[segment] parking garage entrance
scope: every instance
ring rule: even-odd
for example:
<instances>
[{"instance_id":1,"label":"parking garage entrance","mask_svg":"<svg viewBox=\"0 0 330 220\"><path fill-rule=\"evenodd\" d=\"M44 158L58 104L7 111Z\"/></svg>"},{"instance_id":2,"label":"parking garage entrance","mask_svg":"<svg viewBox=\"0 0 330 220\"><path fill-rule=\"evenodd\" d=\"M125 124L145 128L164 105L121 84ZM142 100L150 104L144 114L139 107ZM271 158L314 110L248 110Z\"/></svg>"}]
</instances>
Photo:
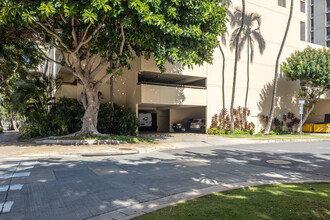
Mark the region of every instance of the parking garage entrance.
<instances>
[{"instance_id":1,"label":"parking garage entrance","mask_svg":"<svg viewBox=\"0 0 330 220\"><path fill-rule=\"evenodd\" d=\"M206 125L206 106L170 106L150 104L138 104L138 116L140 124L140 128L139 131L144 132L176 132L173 128L173 124L182 124L186 125L187 123L196 122L195 124L198 124L197 121L198 120ZM178 130L180 132L203 132L202 123L200 125L190 129L189 130L190 126L187 126L187 129L182 131Z\"/></svg>"}]
</instances>

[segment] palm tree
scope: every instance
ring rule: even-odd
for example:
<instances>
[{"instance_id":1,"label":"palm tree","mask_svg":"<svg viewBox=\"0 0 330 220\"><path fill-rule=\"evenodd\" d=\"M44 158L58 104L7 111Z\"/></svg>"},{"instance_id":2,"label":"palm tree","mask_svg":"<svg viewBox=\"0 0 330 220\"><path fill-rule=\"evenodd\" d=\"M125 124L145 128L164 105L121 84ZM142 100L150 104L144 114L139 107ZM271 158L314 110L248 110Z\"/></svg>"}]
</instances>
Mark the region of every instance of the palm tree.
<instances>
[{"instance_id":1,"label":"palm tree","mask_svg":"<svg viewBox=\"0 0 330 220\"><path fill-rule=\"evenodd\" d=\"M235 48L235 56L234 73L233 80L232 93L232 97L230 110L231 122L231 130L230 134L233 135L234 133L235 128L234 123L234 110L233 112L234 107L235 95L236 88L237 70L237 65L239 54L239 44L240 36L244 26L245 4L245 0L242 0L242 8L241 21L241 25L238 31L237 36L235 40L236 41Z\"/></svg>"},{"instance_id":2,"label":"palm tree","mask_svg":"<svg viewBox=\"0 0 330 220\"><path fill-rule=\"evenodd\" d=\"M241 57L241 53L246 43L247 45L247 83L245 103L245 108L247 107L248 95L249 91L250 73L250 63L253 63L254 53L254 46L257 42L260 54L264 54L263 53L266 47L266 44L260 30L261 22L261 16L257 13L246 13L244 20L245 20L244 25L240 39L239 48L239 60ZM235 13L236 13L231 23L232 26L237 26L241 21L242 13L240 9L236 9ZM232 50L235 46L235 40L237 36L238 30L240 28L236 28L231 36L230 45ZM239 17L239 20L235 20L235 17Z\"/></svg>"},{"instance_id":3,"label":"palm tree","mask_svg":"<svg viewBox=\"0 0 330 220\"><path fill-rule=\"evenodd\" d=\"M219 46L218 44L221 53L222 55L223 60L222 71L222 94L223 108L225 108L225 60L225 55L223 50L221 44L226 45L226 38L228 34L228 29L225 33L221 34L220 39ZM226 6L228 18L232 16L230 11L227 9L232 5L232 1L230 0L224 0L223 3Z\"/></svg>"},{"instance_id":4,"label":"palm tree","mask_svg":"<svg viewBox=\"0 0 330 220\"><path fill-rule=\"evenodd\" d=\"M268 135L270 131L274 115L275 107L275 100L277 95L278 79L279 73L278 75L279 62L282 51L287 37L291 22L293 13L293 10L294 0L291 0L290 12L288 20L286 29L281 46L278 54L275 66L274 87L273 85L273 95L271 104L271 108L267 124L264 130L264 134Z\"/></svg>"}]
</instances>

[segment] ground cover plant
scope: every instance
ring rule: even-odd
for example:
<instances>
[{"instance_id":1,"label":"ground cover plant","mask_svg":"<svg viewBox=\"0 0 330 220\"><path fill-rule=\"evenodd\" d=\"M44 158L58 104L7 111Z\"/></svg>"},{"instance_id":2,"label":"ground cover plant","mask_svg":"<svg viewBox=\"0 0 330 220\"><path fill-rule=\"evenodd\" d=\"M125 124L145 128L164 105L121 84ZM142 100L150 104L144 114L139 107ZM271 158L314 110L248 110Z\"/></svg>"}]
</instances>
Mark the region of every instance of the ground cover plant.
<instances>
[{"instance_id":1,"label":"ground cover plant","mask_svg":"<svg viewBox=\"0 0 330 220\"><path fill-rule=\"evenodd\" d=\"M278 184L244 188L216 193L175 205L135 218L135 220L152 220L156 219L161 220L210 219L330 219L330 183L303 183L301 184Z\"/></svg>"}]
</instances>

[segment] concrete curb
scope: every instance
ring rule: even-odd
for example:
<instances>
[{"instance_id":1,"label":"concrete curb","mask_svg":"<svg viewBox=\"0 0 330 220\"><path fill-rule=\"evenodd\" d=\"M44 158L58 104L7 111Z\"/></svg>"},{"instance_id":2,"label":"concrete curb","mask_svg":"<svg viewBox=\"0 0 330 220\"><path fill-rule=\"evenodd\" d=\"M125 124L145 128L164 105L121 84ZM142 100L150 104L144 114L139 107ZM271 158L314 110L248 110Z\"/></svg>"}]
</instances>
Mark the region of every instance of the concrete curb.
<instances>
[{"instance_id":1,"label":"concrete curb","mask_svg":"<svg viewBox=\"0 0 330 220\"><path fill-rule=\"evenodd\" d=\"M280 139L276 140L254 140L259 142L256 143L284 143L289 142L287 143L296 142L330 142L330 139Z\"/></svg>"},{"instance_id":2,"label":"concrete curb","mask_svg":"<svg viewBox=\"0 0 330 220\"><path fill-rule=\"evenodd\" d=\"M96 216L88 218L86 219L93 220L110 220L108 219L117 220L125 220L140 216L168 206L194 199L200 197L217 192L231 190L246 187L263 185L281 183L298 183L319 182L330 183L330 179L328 180L303 180L295 181L289 180L277 181L267 180L263 181L247 182L240 182L229 184L222 184L197 190L190 191L176 194L158 199L142 203L140 203L123 208Z\"/></svg>"},{"instance_id":3,"label":"concrete curb","mask_svg":"<svg viewBox=\"0 0 330 220\"><path fill-rule=\"evenodd\" d=\"M117 145L126 143L127 142L122 142L115 140L58 140L42 139L44 140L39 140L33 141L37 144L51 144L68 145Z\"/></svg>"}]
</instances>

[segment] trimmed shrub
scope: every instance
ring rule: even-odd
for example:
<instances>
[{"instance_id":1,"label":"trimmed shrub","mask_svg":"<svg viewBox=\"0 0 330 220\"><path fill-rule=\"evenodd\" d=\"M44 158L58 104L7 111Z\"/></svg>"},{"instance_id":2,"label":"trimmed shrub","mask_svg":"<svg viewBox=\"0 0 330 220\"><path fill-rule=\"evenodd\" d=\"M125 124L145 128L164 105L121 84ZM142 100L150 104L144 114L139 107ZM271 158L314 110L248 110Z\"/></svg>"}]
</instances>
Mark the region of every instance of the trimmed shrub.
<instances>
[{"instance_id":1,"label":"trimmed shrub","mask_svg":"<svg viewBox=\"0 0 330 220\"><path fill-rule=\"evenodd\" d=\"M99 132L108 134L125 135L132 135L132 136L136 135L137 130L139 126L139 122L135 114L131 112L128 108L124 108L117 105L116 106L115 104L113 109L110 104L106 103L108 104L103 104L101 105L98 117L98 128Z\"/></svg>"},{"instance_id":2,"label":"trimmed shrub","mask_svg":"<svg viewBox=\"0 0 330 220\"><path fill-rule=\"evenodd\" d=\"M0 127L0 133L3 133L4 130L3 127Z\"/></svg>"},{"instance_id":3,"label":"trimmed shrub","mask_svg":"<svg viewBox=\"0 0 330 220\"><path fill-rule=\"evenodd\" d=\"M35 111L43 113L37 117L30 118L21 126L20 131L21 138L28 139L36 137L59 136L76 132L80 130L82 122L81 119L84 114L84 109L82 104L75 99L71 99L63 97L51 105L51 108L48 114L44 113L46 111ZM115 105L114 109L108 104L101 104L98 119L98 128L99 132L107 134L126 135L135 135L139 125L137 117L128 109ZM41 120L35 120L35 118L39 118Z\"/></svg>"}]
</instances>

